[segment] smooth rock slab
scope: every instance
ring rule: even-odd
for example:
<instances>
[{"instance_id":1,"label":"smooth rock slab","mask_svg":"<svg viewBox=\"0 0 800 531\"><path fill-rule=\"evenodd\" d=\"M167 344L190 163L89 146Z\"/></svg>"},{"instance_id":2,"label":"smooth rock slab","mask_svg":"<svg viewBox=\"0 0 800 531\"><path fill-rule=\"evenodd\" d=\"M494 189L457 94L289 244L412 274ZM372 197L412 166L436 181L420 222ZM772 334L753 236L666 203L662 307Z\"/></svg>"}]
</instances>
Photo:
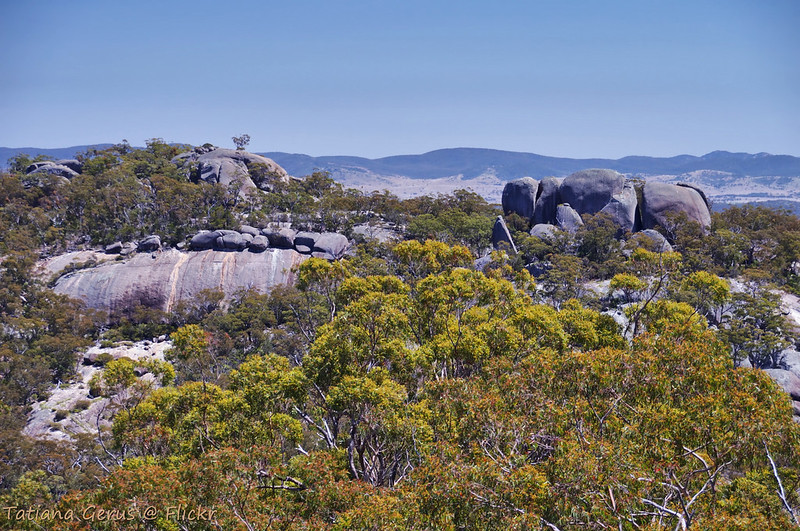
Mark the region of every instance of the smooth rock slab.
<instances>
[{"instance_id":1,"label":"smooth rock slab","mask_svg":"<svg viewBox=\"0 0 800 531\"><path fill-rule=\"evenodd\" d=\"M780 385L787 394L789 394L792 400L800 400L800 378L792 372L782 369L765 369L764 371L779 385Z\"/></svg>"},{"instance_id":2,"label":"smooth rock slab","mask_svg":"<svg viewBox=\"0 0 800 531\"><path fill-rule=\"evenodd\" d=\"M135 304L142 303L170 312L179 301L188 301L194 299L200 291L207 289L220 290L229 298L239 290L252 288L262 292L267 292L276 285L286 285L294 282L295 276L291 271L293 267L303 262L307 258L292 250L269 249L261 253L234 253L209 250L197 252L182 252L172 249L159 253L154 260L149 254L139 254L124 262L109 262L94 268L77 271L61 277L56 283L54 289L58 293L84 300L89 307L105 310L118 311Z\"/></svg>"}]
</instances>

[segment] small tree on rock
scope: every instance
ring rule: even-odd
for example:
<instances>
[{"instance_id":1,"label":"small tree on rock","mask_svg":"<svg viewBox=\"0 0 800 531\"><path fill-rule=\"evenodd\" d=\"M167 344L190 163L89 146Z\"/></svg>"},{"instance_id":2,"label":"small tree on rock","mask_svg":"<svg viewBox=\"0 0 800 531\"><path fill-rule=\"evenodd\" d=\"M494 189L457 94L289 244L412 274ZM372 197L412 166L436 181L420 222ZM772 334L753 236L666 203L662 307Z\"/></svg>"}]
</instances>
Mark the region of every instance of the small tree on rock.
<instances>
[{"instance_id":1,"label":"small tree on rock","mask_svg":"<svg viewBox=\"0 0 800 531\"><path fill-rule=\"evenodd\" d=\"M242 151L244 150L246 146L250 143L250 136L247 134L243 134L237 137L235 135L232 139L235 145L237 150Z\"/></svg>"}]
</instances>

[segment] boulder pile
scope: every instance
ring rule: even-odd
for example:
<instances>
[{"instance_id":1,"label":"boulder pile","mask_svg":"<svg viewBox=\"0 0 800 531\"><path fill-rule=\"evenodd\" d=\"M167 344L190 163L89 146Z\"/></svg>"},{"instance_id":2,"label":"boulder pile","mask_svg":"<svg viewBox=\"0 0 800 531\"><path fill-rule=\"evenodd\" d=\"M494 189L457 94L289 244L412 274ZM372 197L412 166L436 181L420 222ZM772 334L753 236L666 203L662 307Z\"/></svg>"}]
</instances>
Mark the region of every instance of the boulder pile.
<instances>
[{"instance_id":1,"label":"boulder pile","mask_svg":"<svg viewBox=\"0 0 800 531\"><path fill-rule=\"evenodd\" d=\"M335 260L341 258L350 246L350 242L344 235L336 233L298 232L289 228L272 229L268 228L259 229L243 224L238 231L226 230L200 231L191 238L190 249L196 251L208 250L225 251L245 251L260 253L270 248L283 249L293 249L302 254L309 254L313 256L330 260Z\"/></svg>"},{"instance_id":2,"label":"boulder pile","mask_svg":"<svg viewBox=\"0 0 800 531\"><path fill-rule=\"evenodd\" d=\"M55 161L45 161L35 162L29 165L25 170L27 175L46 174L56 176L68 180L82 173L83 164L75 159L64 159Z\"/></svg>"},{"instance_id":3,"label":"boulder pile","mask_svg":"<svg viewBox=\"0 0 800 531\"><path fill-rule=\"evenodd\" d=\"M288 182L289 177L286 171L271 159L241 150L224 149L209 145L205 145L179 155L173 158L171 162L186 171L188 176L194 180L200 180L211 183L219 183L226 186L238 181L241 186L240 190L242 194L257 189L268 191L272 191L272 184L276 181Z\"/></svg>"},{"instance_id":4,"label":"boulder pile","mask_svg":"<svg viewBox=\"0 0 800 531\"><path fill-rule=\"evenodd\" d=\"M527 177L506 183L502 197L502 204L505 215L515 213L528 221L532 225L531 234L539 236L553 233L549 226L572 232L582 225L581 215L607 214L619 230L620 234L668 226L672 216L684 214L689 221L696 222L706 231L711 225L710 208L708 200L702 191L689 185L648 182L642 184L628 179L616 171L605 169L590 169L577 172L563 179L549 177L539 182Z\"/></svg>"}]
</instances>

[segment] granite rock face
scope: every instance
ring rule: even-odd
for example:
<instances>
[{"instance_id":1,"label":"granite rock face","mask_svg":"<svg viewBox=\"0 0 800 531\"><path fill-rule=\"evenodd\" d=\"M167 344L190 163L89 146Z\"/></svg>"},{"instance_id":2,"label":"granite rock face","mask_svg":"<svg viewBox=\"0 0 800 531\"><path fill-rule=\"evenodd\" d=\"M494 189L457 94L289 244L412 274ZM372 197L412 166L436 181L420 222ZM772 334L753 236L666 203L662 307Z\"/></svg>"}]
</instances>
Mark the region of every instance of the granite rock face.
<instances>
[{"instance_id":1,"label":"granite rock face","mask_svg":"<svg viewBox=\"0 0 800 531\"><path fill-rule=\"evenodd\" d=\"M288 182L289 177L285 170L271 159L258 155L239 150L210 147L199 147L191 151L183 153L172 159L173 163L190 171L194 170L193 176L210 183L219 183L227 186L237 181L242 184L240 190L243 194L255 189L271 191L271 180Z\"/></svg>"},{"instance_id":2,"label":"granite rock face","mask_svg":"<svg viewBox=\"0 0 800 531\"><path fill-rule=\"evenodd\" d=\"M505 214L516 213L520 216L529 221L533 219L536 206L536 201L539 183L531 177L523 177L523 178L508 182L505 186L502 195L502 206Z\"/></svg>"},{"instance_id":3,"label":"granite rock face","mask_svg":"<svg viewBox=\"0 0 800 531\"><path fill-rule=\"evenodd\" d=\"M782 387L787 394L795 401L800 401L800 377L788 370L773 368L775 369L763 369L776 383Z\"/></svg>"},{"instance_id":4,"label":"granite rock face","mask_svg":"<svg viewBox=\"0 0 800 531\"><path fill-rule=\"evenodd\" d=\"M57 293L84 300L89 307L113 312L139 304L171 311L178 302L191 300L201 291L207 289L220 290L229 298L238 290L252 288L265 293L277 285L291 284L295 279L292 268L304 261L306 257L292 250L268 249L260 253L244 252L228 252L208 250L197 252L181 252L170 248L155 255L137 254L125 262L108 262L93 268L76 271L63 276L57 280L54 289Z\"/></svg>"},{"instance_id":5,"label":"granite rock face","mask_svg":"<svg viewBox=\"0 0 800 531\"><path fill-rule=\"evenodd\" d=\"M710 228L711 222L710 210L703 194L693 187L654 182L646 182L642 190L642 201L640 206L643 228L653 228L658 225L669 226L669 216L685 213L688 219L698 223L706 230Z\"/></svg>"}]
</instances>

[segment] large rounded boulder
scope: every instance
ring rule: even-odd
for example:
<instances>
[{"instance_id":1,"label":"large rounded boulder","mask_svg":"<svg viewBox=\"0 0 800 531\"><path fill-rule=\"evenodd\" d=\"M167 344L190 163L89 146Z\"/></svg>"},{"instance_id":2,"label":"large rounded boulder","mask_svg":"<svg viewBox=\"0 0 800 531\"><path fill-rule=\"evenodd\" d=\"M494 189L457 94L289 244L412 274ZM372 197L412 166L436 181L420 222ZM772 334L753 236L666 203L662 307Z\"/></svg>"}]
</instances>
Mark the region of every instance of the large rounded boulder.
<instances>
[{"instance_id":1,"label":"large rounded boulder","mask_svg":"<svg viewBox=\"0 0 800 531\"><path fill-rule=\"evenodd\" d=\"M647 229L662 226L666 227L670 225L670 218L685 213L689 221L699 223L704 230L710 229L711 219L709 206L703 194L695 188L688 186L654 182L647 182L643 187L642 192L641 211L643 228Z\"/></svg>"},{"instance_id":2,"label":"large rounded boulder","mask_svg":"<svg viewBox=\"0 0 800 531\"><path fill-rule=\"evenodd\" d=\"M611 202L613 197L622 193L625 185L625 179L623 175L613 170L603 169L589 169L574 173L565 178L559 189L561 203L567 203L580 214L588 214L593 215L599 212Z\"/></svg>"},{"instance_id":3,"label":"large rounded boulder","mask_svg":"<svg viewBox=\"0 0 800 531\"><path fill-rule=\"evenodd\" d=\"M533 226L530 231L531 236L538 238L544 241L551 241L558 234L559 230L555 225L551 224L541 223Z\"/></svg>"},{"instance_id":4,"label":"large rounded boulder","mask_svg":"<svg viewBox=\"0 0 800 531\"><path fill-rule=\"evenodd\" d=\"M515 213L529 221L533 220L536 205L536 201L539 183L531 177L523 177L523 178L508 182L505 186L502 195L502 206L505 214Z\"/></svg>"},{"instance_id":5,"label":"large rounded boulder","mask_svg":"<svg viewBox=\"0 0 800 531\"><path fill-rule=\"evenodd\" d=\"M297 252L304 254L311 254L314 249L316 240L320 237L320 233L303 231L297 233L294 239L294 247Z\"/></svg>"},{"instance_id":6,"label":"large rounded boulder","mask_svg":"<svg viewBox=\"0 0 800 531\"><path fill-rule=\"evenodd\" d=\"M312 249L312 255L321 258L332 260L341 258L347 250L349 246L349 241L346 236L336 233L325 232L320 234L314 239L314 243Z\"/></svg>"},{"instance_id":7,"label":"large rounded boulder","mask_svg":"<svg viewBox=\"0 0 800 531\"><path fill-rule=\"evenodd\" d=\"M556 226L571 233L575 233L580 227L584 225L583 220L576 210L572 208L570 204L562 204L557 206L556 219Z\"/></svg>"},{"instance_id":8,"label":"large rounded boulder","mask_svg":"<svg viewBox=\"0 0 800 531\"><path fill-rule=\"evenodd\" d=\"M261 234L267 237L269 241L269 245L276 248L290 249L294 247L294 242L297 232L290 228L271 229L267 228L261 230Z\"/></svg>"},{"instance_id":9,"label":"large rounded boulder","mask_svg":"<svg viewBox=\"0 0 800 531\"><path fill-rule=\"evenodd\" d=\"M222 235L217 231L210 231L204 230L194 235L190 241L190 249L198 251L201 250L205 250L214 248L217 238Z\"/></svg>"}]
</instances>

